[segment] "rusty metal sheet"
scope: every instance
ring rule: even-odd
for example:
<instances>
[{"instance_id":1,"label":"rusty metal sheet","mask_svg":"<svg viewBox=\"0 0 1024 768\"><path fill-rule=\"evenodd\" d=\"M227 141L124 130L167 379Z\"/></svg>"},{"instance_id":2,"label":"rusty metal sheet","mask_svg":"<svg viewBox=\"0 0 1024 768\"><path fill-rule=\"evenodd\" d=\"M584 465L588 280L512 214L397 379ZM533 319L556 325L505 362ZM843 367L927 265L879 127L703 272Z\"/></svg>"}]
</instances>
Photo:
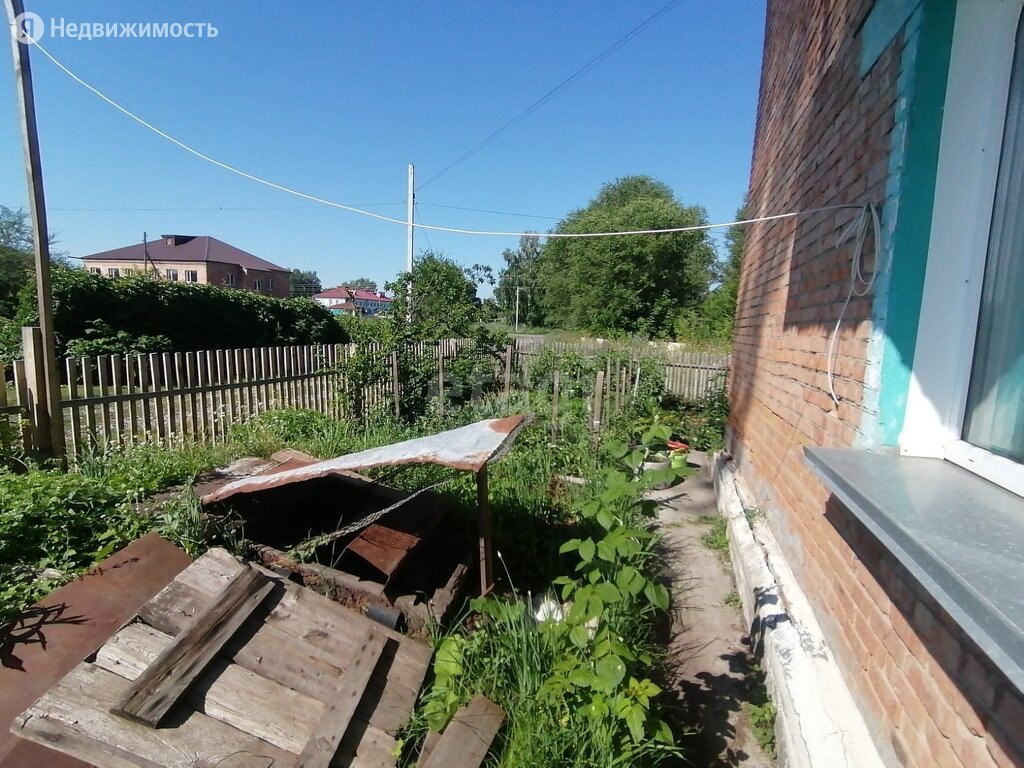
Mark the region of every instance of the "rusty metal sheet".
<instances>
[{"instance_id":1,"label":"rusty metal sheet","mask_svg":"<svg viewBox=\"0 0 1024 768\"><path fill-rule=\"evenodd\" d=\"M105 642L149 600L192 562L188 555L155 534L148 534L115 553L82 576L53 592L23 614L18 620L0 630L0 744L0 765L10 768L45 766L49 768L83 768L87 763L17 737L8 730L13 719L60 679Z\"/></svg>"},{"instance_id":2,"label":"rusty metal sheet","mask_svg":"<svg viewBox=\"0 0 1024 768\"><path fill-rule=\"evenodd\" d=\"M280 487L289 484L327 476L342 471L366 470L375 467L411 464L433 464L468 471L477 472L490 461L499 457L512 441L524 422L525 416L517 415L500 419L490 419L425 437L417 438L267 475L253 476L232 482L201 498L204 504L221 501L238 493L246 493Z\"/></svg>"}]
</instances>

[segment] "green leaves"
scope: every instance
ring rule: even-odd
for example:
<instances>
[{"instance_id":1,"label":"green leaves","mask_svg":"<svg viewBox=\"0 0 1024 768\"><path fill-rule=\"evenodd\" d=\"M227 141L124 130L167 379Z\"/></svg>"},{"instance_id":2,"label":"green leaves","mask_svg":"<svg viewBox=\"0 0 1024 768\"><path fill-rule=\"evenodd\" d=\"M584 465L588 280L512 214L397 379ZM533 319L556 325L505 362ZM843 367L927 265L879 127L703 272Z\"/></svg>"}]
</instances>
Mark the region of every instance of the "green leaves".
<instances>
[{"instance_id":1,"label":"green leaves","mask_svg":"<svg viewBox=\"0 0 1024 768\"><path fill-rule=\"evenodd\" d=\"M541 287L536 293L548 326L569 329L585 329L597 332L622 332L653 336L668 335L679 308L699 305L709 288L715 255L707 233L697 232L649 236L583 239L549 238L528 271L531 284ZM570 213L557 225L556 232L565 233L663 228L698 225L707 219L701 207L681 205L667 186L647 176L630 176L605 185L585 208Z\"/></svg>"},{"instance_id":2,"label":"green leaves","mask_svg":"<svg viewBox=\"0 0 1024 768\"><path fill-rule=\"evenodd\" d=\"M435 675L443 677L450 677L461 674L463 670L462 664L463 656L463 643L459 637L452 635L444 639L435 654L434 669Z\"/></svg>"},{"instance_id":3,"label":"green leaves","mask_svg":"<svg viewBox=\"0 0 1024 768\"><path fill-rule=\"evenodd\" d=\"M663 611L667 610L669 605L669 595L667 590L663 585L649 581L644 588L644 594L652 605Z\"/></svg>"},{"instance_id":4,"label":"green leaves","mask_svg":"<svg viewBox=\"0 0 1024 768\"><path fill-rule=\"evenodd\" d=\"M578 549L579 554L584 563L588 563L592 561L594 557L596 549L595 542L590 538L587 539L581 542Z\"/></svg>"},{"instance_id":5,"label":"green leaves","mask_svg":"<svg viewBox=\"0 0 1024 768\"><path fill-rule=\"evenodd\" d=\"M596 665L593 687L606 693L611 693L625 677L626 669L624 662L618 656L610 655L599 660Z\"/></svg>"}]
</instances>

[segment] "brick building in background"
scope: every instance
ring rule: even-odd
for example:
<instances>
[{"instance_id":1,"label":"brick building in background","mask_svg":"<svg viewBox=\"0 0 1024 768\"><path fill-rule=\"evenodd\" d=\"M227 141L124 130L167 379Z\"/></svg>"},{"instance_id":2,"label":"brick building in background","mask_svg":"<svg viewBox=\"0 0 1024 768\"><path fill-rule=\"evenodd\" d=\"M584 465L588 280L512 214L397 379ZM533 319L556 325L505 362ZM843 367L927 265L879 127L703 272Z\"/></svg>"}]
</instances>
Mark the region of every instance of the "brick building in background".
<instances>
[{"instance_id":1,"label":"brick building in background","mask_svg":"<svg viewBox=\"0 0 1024 768\"><path fill-rule=\"evenodd\" d=\"M884 765L981 767L1024 765L1024 396L1024 47L1020 0L769 0L748 213L751 217L870 201L880 210L880 242L868 232L862 264L866 278L879 268L872 286L845 305L854 264L854 244L836 242L860 210L828 210L748 227L734 339L729 447L738 473L807 600Z\"/></svg>"},{"instance_id":2,"label":"brick building in background","mask_svg":"<svg viewBox=\"0 0 1024 768\"><path fill-rule=\"evenodd\" d=\"M179 235L161 235L160 239L93 254L83 257L85 267L94 273L112 277L126 276L132 274L148 274L168 280L211 284L222 287L242 289L280 298L289 297L289 270L212 237Z\"/></svg>"}]
</instances>

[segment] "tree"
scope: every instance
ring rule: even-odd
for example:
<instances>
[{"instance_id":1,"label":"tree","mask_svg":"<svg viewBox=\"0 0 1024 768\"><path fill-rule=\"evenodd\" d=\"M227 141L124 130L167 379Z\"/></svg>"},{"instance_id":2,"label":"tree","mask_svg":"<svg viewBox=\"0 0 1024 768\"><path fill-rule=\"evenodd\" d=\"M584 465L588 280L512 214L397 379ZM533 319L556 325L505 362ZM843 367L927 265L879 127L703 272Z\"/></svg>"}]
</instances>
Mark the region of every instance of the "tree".
<instances>
[{"instance_id":1,"label":"tree","mask_svg":"<svg viewBox=\"0 0 1024 768\"><path fill-rule=\"evenodd\" d=\"M501 270L495 295L495 300L510 324L514 324L516 317L516 298L519 293L519 322L528 325L539 325L541 321L540 306L536 299L539 289L536 272L537 263L541 250L540 240L538 235L523 235L516 249L506 249L501 253L506 266Z\"/></svg>"},{"instance_id":2,"label":"tree","mask_svg":"<svg viewBox=\"0 0 1024 768\"><path fill-rule=\"evenodd\" d=\"M744 249L745 225L732 225L726 233L727 255L725 262L721 265L719 285L710 292L703 305L701 313L711 335L716 338L731 339L734 326L740 274ZM736 220L746 219L746 203L736 212Z\"/></svg>"},{"instance_id":3,"label":"tree","mask_svg":"<svg viewBox=\"0 0 1024 768\"><path fill-rule=\"evenodd\" d=\"M293 269L291 273L289 282L290 294L292 297L303 296L309 297L321 292L323 287L316 271Z\"/></svg>"},{"instance_id":4,"label":"tree","mask_svg":"<svg viewBox=\"0 0 1024 768\"><path fill-rule=\"evenodd\" d=\"M377 282L368 278L360 278L344 282L341 284L351 289L358 289L377 293Z\"/></svg>"},{"instance_id":5,"label":"tree","mask_svg":"<svg viewBox=\"0 0 1024 768\"><path fill-rule=\"evenodd\" d=\"M705 231L592 238L547 238L536 263L536 281L541 289L537 298L548 326L602 333L627 333L659 338L670 335L676 318L688 309L699 307L707 294L712 275L715 251ZM668 186L648 176L630 176L603 186L586 208L572 212L555 227L555 233L581 233L674 228L707 224L706 214L700 206L682 206Z\"/></svg>"},{"instance_id":6,"label":"tree","mask_svg":"<svg viewBox=\"0 0 1024 768\"><path fill-rule=\"evenodd\" d=\"M413 296L409 330L414 337L421 339L439 339L465 336L479 319L480 313L476 282L471 276L480 271L477 267L463 268L443 253L426 250L416 259L412 273L402 273L395 281L386 284L386 289L391 292L395 299L389 314L393 322L404 323L408 312L408 290L411 281Z\"/></svg>"},{"instance_id":7,"label":"tree","mask_svg":"<svg viewBox=\"0 0 1024 768\"><path fill-rule=\"evenodd\" d=\"M33 267L33 247L32 230L28 223L27 213L21 209L11 209L0 205L0 317L9 318L13 316L17 305L17 295L21 288L31 280Z\"/></svg>"}]
</instances>

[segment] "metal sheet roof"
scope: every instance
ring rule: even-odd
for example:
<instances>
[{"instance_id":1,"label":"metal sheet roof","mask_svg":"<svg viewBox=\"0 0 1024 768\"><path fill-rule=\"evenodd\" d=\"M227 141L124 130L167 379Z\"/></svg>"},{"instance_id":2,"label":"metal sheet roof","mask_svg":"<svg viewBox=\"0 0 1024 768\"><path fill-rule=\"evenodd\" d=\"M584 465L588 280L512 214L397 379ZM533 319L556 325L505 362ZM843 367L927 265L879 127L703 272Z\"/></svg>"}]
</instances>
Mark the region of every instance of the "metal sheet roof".
<instances>
[{"instance_id":1,"label":"metal sheet roof","mask_svg":"<svg viewBox=\"0 0 1024 768\"><path fill-rule=\"evenodd\" d=\"M518 415L499 419L483 420L466 426L428 436L363 451L285 471L245 478L230 483L203 497L202 502L207 504L223 500L236 494L263 490L330 475L342 471L358 471L383 466L395 466L407 464L434 464L467 471L478 471L490 461L498 457L509 445L524 422L525 416Z\"/></svg>"}]
</instances>

